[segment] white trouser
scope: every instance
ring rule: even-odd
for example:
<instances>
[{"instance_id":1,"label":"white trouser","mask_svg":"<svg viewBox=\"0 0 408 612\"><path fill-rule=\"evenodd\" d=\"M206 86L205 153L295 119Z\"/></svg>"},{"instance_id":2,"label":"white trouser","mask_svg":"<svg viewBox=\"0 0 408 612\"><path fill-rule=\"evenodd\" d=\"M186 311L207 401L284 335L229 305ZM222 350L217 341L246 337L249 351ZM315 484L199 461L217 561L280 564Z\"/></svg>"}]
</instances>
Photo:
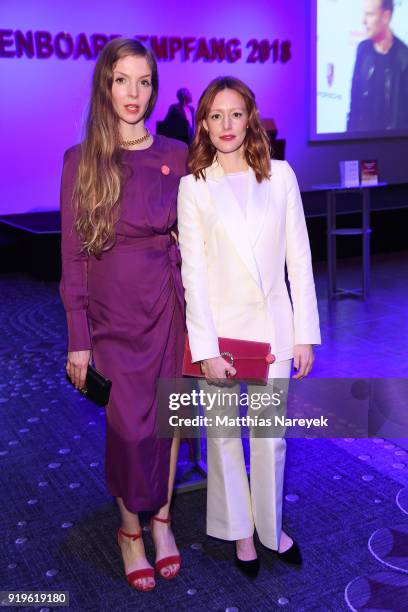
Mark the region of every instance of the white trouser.
<instances>
[{"instance_id":1,"label":"white trouser","mask_svg":"<svg viewBox=\"0 0 408 612\"><path fill-rule=\"evenodd\" d=\"M250 445L250 485L248 481L241 436L220 438L207 436L207 457L208 475L207 498L207 534L225 540L243 539L253 535L255 527L262 544L274 550L278 550L282 523L283 480L286 449L286 440L281 437L255 437L251 428L249 441ZM270 393L275 379L285 379L286 390L291 369L291 359L275 363L270 366L268 386L264 387L248 385L248 394L261 391ZM208 393L217 392L219 388L208 384L202 380L199 385ZM227 387L221 387L221 394L231 390ZM286 405L280 407L285 414Z\"/></svg>"}]
</instances>

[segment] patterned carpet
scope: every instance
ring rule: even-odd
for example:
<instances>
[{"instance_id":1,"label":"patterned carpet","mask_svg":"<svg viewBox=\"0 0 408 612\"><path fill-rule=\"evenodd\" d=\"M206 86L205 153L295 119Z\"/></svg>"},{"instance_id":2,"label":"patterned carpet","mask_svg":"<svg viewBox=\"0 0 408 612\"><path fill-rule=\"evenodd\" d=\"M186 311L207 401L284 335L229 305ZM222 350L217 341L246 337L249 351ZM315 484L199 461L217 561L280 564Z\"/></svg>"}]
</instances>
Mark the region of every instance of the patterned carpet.
<instances>
[{"instance_id":1,"label":"patterned carpet","mask_svg":"<svg viewBox=\"0 0 408 612\"><path fill-rule=\"evenodd\" d=\"M181 610L245 612L277 610L299 611L386 610L408 610L408 469L407 450L386 440L288 440L285 487L284 528L300 545L304 559L303 569L294 569L278 560L257 543L262 565L257 581L250 583L233 567L233 545L205 536L205 489L175 495L173 511L174 527L182 558L183 572L170 584L160 578L154 592L140 595L124 581L121 557L114 537L120 519L115 504L106 491L103 476L104 412L90 404L65 381L65 320L55 283L42 283L23 276L0 276L2 302L0 350L0 445L1 527L0 585L3 590L68 590L71 610L85 611L126 610L177 611ZM144 530L148 557L154 560L150 534ZM187 449L183 446L182 461L187 462ZM325 334L334 328L326 325Z\"/></svg>"}]
</instances>

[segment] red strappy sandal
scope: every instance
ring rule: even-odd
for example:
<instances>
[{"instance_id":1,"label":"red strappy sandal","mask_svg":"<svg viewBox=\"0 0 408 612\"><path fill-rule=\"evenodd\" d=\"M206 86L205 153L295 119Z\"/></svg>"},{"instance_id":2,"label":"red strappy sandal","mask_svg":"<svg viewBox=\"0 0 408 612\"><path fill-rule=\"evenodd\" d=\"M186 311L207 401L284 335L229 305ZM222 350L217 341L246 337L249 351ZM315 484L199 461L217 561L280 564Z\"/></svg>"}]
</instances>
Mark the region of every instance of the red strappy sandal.
<instances>
[{"instance_id":1,"label":"red strappy sandal","mask_svg":"<svg viewBox=\"0 0 408 612\"><path fill-rule=\"evenodd\" d=\"M170 580L176 577L180 570L181 564L181 559L180 555L171 555L173 556L168 556L161 559L155 563L155 569L165 580ZM161 570L173 564L178 564L179 566L177 570L173 573L167 576L162 574ZM160 518L157 516L152 516L150 523L150 529L152 533L152 521L155 520L167 524L171 523L171 519L170 515L165 519Z\"/></svg>"},{"instance_id":2,"label":"red strappy sandal","mask_svg":"<svg viewBox=\"0 0 408 612\"><path fill-rule=\"evenodd\" d=\"M144 568L132 571L126 575L127 580L132 587L139 591L144 592L152 591L155 587L155 585L151 586L145 586L141 585L139 586L134 582L143 578L154 578L155 572L154 568ZM136 540L142 537L142 530L135 534L129 534L125 532L119 527L118 534L118 545L120 548L119 538L119 534L127 537L133 539L131 540Z\"/></svg>"}]
</instances>

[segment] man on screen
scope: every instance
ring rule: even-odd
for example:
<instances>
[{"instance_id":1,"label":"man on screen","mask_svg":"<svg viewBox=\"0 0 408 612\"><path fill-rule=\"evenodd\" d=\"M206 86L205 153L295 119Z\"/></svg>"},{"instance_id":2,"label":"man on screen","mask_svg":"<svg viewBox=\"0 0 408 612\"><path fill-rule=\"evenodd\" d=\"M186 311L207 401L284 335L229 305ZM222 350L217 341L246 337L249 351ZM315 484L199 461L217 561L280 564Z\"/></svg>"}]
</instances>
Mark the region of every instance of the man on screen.
<instances>
[{"instance_id":1,"label":"man on screen","mask_svg":"<svg viewBox=\"0 0 408 612\"><path fill-rule=\"evenodd\" d=\"M408 129L408 47L398 38L393 33L390 26L394 5L393 0L364 0L364 23L367 33L367 39L361 42L358 46L352 81L350 109L348 116L347 131L374 131Z\"/></svg>"}]
</instances>

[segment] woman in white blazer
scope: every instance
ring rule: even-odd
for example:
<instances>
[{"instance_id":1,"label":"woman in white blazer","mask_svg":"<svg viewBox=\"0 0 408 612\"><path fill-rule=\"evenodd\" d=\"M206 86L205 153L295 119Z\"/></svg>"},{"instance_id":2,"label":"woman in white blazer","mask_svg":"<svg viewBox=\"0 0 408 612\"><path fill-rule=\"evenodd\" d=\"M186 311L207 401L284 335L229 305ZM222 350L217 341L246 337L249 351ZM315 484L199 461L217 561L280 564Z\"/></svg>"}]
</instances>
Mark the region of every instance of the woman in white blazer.
<instances>
[{"instance_id":1,"label":"woman in white blazer","mask_svg":"<svg viewBox=\"0 0 408 612\"><path fill-rule=\"evenodd\" d=\"M253 93L243 82L231 77L221 77L212 81L201 96L196 117L197 127L189 158L190 174L181 179L178 202L179 241L182 258L182 277L185 290L187 326L193 362L201 362L207 383L223 385L227 377L236 375L235 368L219 354L218 337L270 342L276 361L269 369L269 379L289 379L293 357L297 380L310 372L314 360L312 344L320 344L319 323L308 236L300 194L295 174L287 162L270 160L268 138L261 124ZM285 561L300 564L301 558L298 546L282 529L282 496L286 441L280 437L254 437L250 435L251 473L248 484L241 439L236 437L207 437L208 490L207 495L207 533L218 538L236 541L235 562L246 575L254 577L260 569L253 538L255 527L261 542ZM291 299L285 281L285 261L287 267Z\"/></svg>"}]
</instances>

